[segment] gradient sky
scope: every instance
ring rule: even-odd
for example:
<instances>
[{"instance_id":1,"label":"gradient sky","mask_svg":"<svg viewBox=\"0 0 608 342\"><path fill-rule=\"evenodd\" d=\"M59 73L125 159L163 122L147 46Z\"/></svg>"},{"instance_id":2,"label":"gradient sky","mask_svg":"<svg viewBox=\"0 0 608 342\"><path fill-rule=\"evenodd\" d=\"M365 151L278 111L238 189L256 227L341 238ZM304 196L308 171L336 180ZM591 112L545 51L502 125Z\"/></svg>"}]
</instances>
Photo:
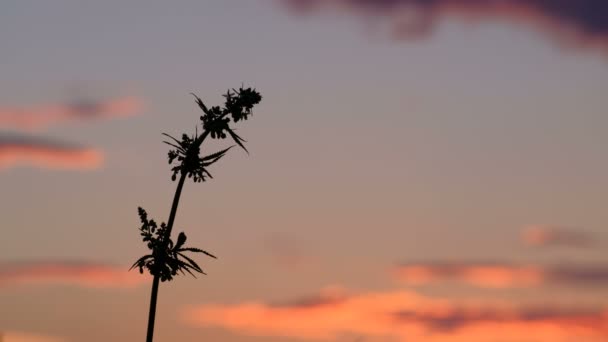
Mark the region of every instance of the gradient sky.
<instances>
[{"instance_id":1,"label":"gradient sky","mask_svg":"<svg viewBox=\"0 0 608 342\"><path fill-rule=\"evenodd\" d=\"M596 25L608 16L606 4L593 0L580 1L580 8L569 8L564 1L504 1L505 7L486 6L484 1L446 0L411 10L411 1L281 0L136 1L49 1L7 0L0 5L0 218L0 326L5 342L120 342L144 340L151 279L126 270L146 249L139 239L137 207L142 206L158 221L166 221L174 190L161 133L193 132L200 114L189 92L197 92L208 104L219 104L226 89L243 85L256 87L265 98L241 129L251 155L235 150L212 169L215 179L203 184L187 183L176 220L176 230L186 230L192 244L218 254L219 260L201 260L208 275L197 279L182 277L160 289L156 341L291 342L301 341L594 342L608 339L608 232L608 160L606 150L608 143L608 29Z\"/></svg>"}]
</instances>

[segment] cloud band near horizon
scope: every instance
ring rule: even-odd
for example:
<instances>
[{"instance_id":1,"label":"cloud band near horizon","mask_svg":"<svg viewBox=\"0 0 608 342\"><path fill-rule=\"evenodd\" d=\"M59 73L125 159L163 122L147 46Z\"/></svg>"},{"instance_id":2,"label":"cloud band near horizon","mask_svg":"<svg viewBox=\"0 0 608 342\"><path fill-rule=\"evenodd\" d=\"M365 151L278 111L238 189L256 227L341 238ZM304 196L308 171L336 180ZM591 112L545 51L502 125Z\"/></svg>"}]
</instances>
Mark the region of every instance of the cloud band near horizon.
<instances>
[{"instance_id":1,"label":"cloud band near horizon","mask_svg":"<svg viewBox=\"0 0 608 342\"><path fill-rule=\"evenodd\" d=\"M98 263L75 261L35 261L31 262L10 262L0 263L0 289L10 286L33 285L70 285L88 288L133 288L148 280L148 277L133 271L129 272L127 267Z\"/></svg>"},{"instance_id":2,"label":"cloud band near horizon","mask_svg":"<svg viewBox=\"0 0 608 342\"><path fill-rule=\"evenodd\" d=\"M104 156L102 152L96 149L59 143L55 141L23 136L8 136L4 137L0 135L0 169L5 169L20 166L29 166L48 169L59 169L88 170L97 169L103 164Z\"/></svg>"},{"instance_id":3,"label":"cloud band near horizon","mask_svg":"<svg viewBox=\"0 0 608 342\"><path fill-rule=\"evenodd\" d=\"M578 341L599 342L608 338L608 312L603 308L590 308L529 306L519 307L501 304L482 304L458 303L444 299L433 298L409 291L372 292L356 294L340 293L334 290L312 298L295 300L290 304L275 305L256 301L230 305L203 305L185 309L182 313L182 319L191 325L205 327L221 327L244 335L290 337L314 340L335 340L346 334L352 334L366 338L395 338L399 341L451 342L476 342L499 341L562 342ZM496 340L497 335L502 339Z\"/></svg>"}]
</instances>

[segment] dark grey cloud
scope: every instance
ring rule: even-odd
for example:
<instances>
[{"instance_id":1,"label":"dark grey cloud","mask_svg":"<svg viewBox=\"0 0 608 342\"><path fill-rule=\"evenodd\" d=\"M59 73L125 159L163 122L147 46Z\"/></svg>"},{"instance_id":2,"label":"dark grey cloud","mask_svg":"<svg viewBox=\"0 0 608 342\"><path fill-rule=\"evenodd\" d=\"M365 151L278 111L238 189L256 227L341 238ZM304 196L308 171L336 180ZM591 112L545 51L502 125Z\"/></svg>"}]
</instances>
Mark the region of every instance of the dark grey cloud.
<instances>
[{"instance_id":1,"label":"dark grey cloud","mask_svg":"<svg viewBox=\"0 0 608 342\"><path fill-rule=\"evenodd\" d=\"M424 35L430 33L441 19L455 17L469 21L490 20L506 20L516 25L521 24L548 32L554 36L577 44L599 46L606 48L608 41L608 1L602 0L280 0L289 8L298 13L311 13L327 10L334 10L366 16L386 18L391 21L395 34L401 38Z\"/></svg>"}]
</instances>

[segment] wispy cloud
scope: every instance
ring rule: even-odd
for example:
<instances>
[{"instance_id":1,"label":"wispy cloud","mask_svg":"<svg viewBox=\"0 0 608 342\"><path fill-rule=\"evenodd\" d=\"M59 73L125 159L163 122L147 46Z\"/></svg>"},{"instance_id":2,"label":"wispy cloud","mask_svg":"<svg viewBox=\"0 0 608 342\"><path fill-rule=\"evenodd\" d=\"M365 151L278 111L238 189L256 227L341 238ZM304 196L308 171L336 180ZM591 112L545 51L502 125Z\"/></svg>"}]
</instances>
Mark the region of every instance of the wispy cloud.
<instances>
[{"instance_id":1,"label":"wispy cloud","mask_svg":"<svg viewBox=\"0 0 608 342\"><path fill-rule=\"evenodd\" d=\"M593 265L582 264L578 265L541 266L531 265L521 265L502 263L473 262L469 263L446 263L436 262L434 263L420 263L402 264L393 270L395 277L401 282L412 285L422 285L449 282L459 282L477 287L494 288L527 287L545 285L587 287L604 286L608 285L608 265L597 264Z\"/></svg>"},{"instance_id":2,"label":"wispy cloud","mask_svg":"<svg viewBox=\"0 0 608 342\"><path fill-rule=\"evenodd\" d=\"M415 285L421 285L449 281L457 281L476 286L494 288L502 288L539 285L545 281L543 270L533 266L519 266L502 263L438 263L403 264L397 267L394 271L396 278L405 283Z\"/></svg>"},{"instance_id":3,"label":"wispy cloud","mask_svg":"<svg viewBox=\"0 0 608 342\"><path fill-rule=\"evenodd\" d=\"M390 21L395 36L399 38L418 38L431 32L441 19L454 17L469 21L493 20L510 22L514 24L525 24L530 27L541 30L568 42L577 44L608 47L608 2L602 0L428 0L280 0L295 12L307 13L324 10L337 10L373 18L385 18Z\"/></svg>"},{"instance_id":4,"label":"wispy cloud","mask_svg":"<svg viewBox=\"0 0 608 342\"><path fill-rule=\"evenodd\" d=\"M54 141L38 138L12 135L4 137L0 135L0 169L21 166L31 166L40 168L55 169L66 169L89 170L98 168L102 165L104 158L102 152L95 149L60 143Z\"/></svg>"},{"instance_id":5,"label":"wispy cloud","mask_svg":"<svg viewBox=\"0 0 608 342\"><path fill-rule=\"evenodd\" d=\"M141 100L135 97L123 97L105 101L77 101L70 103L49 105L30 107L0 107L0 127L5 128L28 130L43 128L53 124L72 121L79 121L125 117L136 115L140 113L143 106Z\"/></svg>"},{"instance_id":6,"label":"wispy cloud","mask_svg":"<svg viewBox=\"0 0 608 342\"><path fill-rule=\"evenodd\" d=\"M594 244L594 237L588 232L572 228L547 225L531 225L523 229L521 235L521 239L523 243L530 246L545 247L552 247L554 246L580 248L591 248Z\"/></svg>"},{"instance_id":7,"label":"wispy cloud","mask_svg":"<svg viewBox=\"0 0 608 342\"><path fill-rule=\"evenodd\" d=\"M252 302L230 305L206 305L185 309L182 318L192 325L222 327L242 334L262 336L283 336L310 339L335 340L344 334L354 334L369 338L392 337L402 341L446 342L528 341L532 342L603 341L608 337L608 311L598 308L516 307L498 304L475 305L428 297L409 291L372 292L355 294L339 293L334 290L329 293L322 293L312 299L296 300L292 304L275 305L261 302Z\"/></svg>"},{"instance_id":8,"label":"wispy cloud","mask_svg":"<svg viewBox=\"0 0 608 342\"><path fill-rule=\"evenodd\" d=\"M27 333L7 331L8 332L0 332L0 342L62 342L67 341L62 338L45 335Z\"/></svg>"},{"instance_id":9,"label":"wispy cloud","mask_svg":"<svg viewBox=\"0 0 608 342\"><path fill-rule=\"evenodd\" d=\"M128 268L124 267L98 263L62 261L55 262L45 261L38 262L22 262L0 263L0 288L8 286L31 285L49 285L58 284L79 286L89 288L132 288L148 280L146 277L136 272L128 272Z\"/></svg>"}]
</instances>

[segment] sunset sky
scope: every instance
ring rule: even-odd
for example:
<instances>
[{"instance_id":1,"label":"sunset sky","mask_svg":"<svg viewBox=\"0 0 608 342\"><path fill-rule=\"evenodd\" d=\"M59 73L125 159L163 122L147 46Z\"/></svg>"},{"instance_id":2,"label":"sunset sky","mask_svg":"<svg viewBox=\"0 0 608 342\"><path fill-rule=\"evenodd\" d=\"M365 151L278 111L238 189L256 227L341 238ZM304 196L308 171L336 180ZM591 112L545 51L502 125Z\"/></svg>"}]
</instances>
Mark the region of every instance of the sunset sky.
<instances>
[{"instance_id":1,"label":"sunset sky","mask_svg":"<svg viewBox=\"0 0 608 342\"><path fill-rule=\"evenodd\" d=\"M211 169L215 179L200 184L187 181L173 231L187 231L189 243L218 255L218 260L199 258L208 276L179 278L160 287L155 341L288 342L608 342L608 3L604 0L180 0L172 1L4 0L0 5L0 310L0 342L144 342L152 277L127 269L146 249L140 240L137 207L142 205L156 221L167 221L174 189L162 134L194 133L201 114L190 91L211 105L221 104L227 88L254 86L264 97L251 119L238 126L251 154L235 149ZM208 153L230 144L220 140Z\"/></svg>"}]
</instances>

